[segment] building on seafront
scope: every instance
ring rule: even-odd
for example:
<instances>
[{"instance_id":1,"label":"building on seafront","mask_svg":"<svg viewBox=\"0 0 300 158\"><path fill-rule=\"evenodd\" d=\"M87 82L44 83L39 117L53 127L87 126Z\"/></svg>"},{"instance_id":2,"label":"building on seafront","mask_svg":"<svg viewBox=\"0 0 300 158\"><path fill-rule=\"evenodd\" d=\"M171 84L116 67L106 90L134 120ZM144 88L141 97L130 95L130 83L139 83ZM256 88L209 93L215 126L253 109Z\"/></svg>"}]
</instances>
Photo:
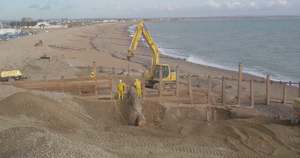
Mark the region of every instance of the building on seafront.
<instances>
[{"instance_id":1,"label":"building on seafront","mask_svg":"<svg viewBox=\"0 0 300 158\"><path fill-rule=\"evenodd\" d=\"M34 26L33 26L29 28L36 29L52 29L63 28L67 28L67 25L55 25L51 24L48 22L42 21L44 22L39 22Z\"/></svg>"}]
</instances>

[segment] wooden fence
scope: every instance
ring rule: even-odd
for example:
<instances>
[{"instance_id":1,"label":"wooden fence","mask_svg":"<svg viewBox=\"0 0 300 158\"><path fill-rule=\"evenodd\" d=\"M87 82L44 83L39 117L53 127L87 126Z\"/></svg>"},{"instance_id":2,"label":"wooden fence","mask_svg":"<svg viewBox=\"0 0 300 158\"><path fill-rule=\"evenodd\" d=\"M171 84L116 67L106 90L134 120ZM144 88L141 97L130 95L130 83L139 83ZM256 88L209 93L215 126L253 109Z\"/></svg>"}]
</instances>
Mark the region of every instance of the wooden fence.
<instances>
[{"instance_id":1,"label":"wooden fence","mask_svg":"<svg viewBox=\"0 0 300 158\"><path fill-rule=\"evenodd\" d=\"M195 103L195 101L199 97L203 99L203 95L204 94L200 95L194 92L200 91L205 93L206 97L206 104L212 104L212 97L216 95L218 96L216 104L221 104L225 105L232 104L238 105L245 104L249 104L249 106L253 106L256 104L264 104L269 105L273 103L291 104L294 102L295 98L300 97L300 82L291 82L275 81L271 80L271 76L267 75L263 80L263 78L257 79L247 79L249 80L243 78L243 67L240 63L239 68L239 72L237 77L225 77L223 76L219 77L203 76L199 75L181 74L177 73L177 82L166 82L162 81L159 88L155 94L152 89L150 93L145 92L145 96L158 96L160 97L165 96L188 97L191 103ZM226 100L226 99L230 92L232 96L232 93L237 93L234 101L230 100ZM206 84L201 87L197 87L194 83L198 81ZM236 88L236 92L234 90L228 91L226 90L228 85L232 86ZM219 87L219 90L213 89L213 83L218 85L214 87Z\"/></svg>"},{"instance_id":2,"label":"wooden fence","mask_svg":"<svg viewBox=\"0 0 300 158\"><path fill-rule=\"evenodd\" d=\"M96 96L100 98L112 98L113 96L113 80L108 78L95 80L85 79L81 78L77 79L65 79L62 76L61 80L52 80L30 81L19 81L14 83L15 86L18 87L26 89L45 91L51 91L74 94L81 96Z\"/></svg>"},{"instance_id":3,"label":"wooden fence","mask_svg":"<svg viewBox=\"0 0 300 158\"><path fill-rule=\"evenodd\" d=\"M300 97L300 82L295 83L290 81L289 82L275 81L271 80L271 76L267 75L265 78L245 79L243 75L243 65L239 64L239 71L236 77L214 76L208 76L180 73L179 68L176 69L177 75L177 82L172 82L160 81L158 89L147 89L143 85L143 93L145 97L176 97L179 102L181 98L188 99L191 103L195 103L199 102L207 104L220 104L225 105L232 104L236 105L247 104L252 107L256 104L264 104L268 105L274 102L285 104L291 104L296 97ZM87 78L71 79L66 79L62 76L60 80L48 80L46 79L42 81L24 81L16 82L15 86L30 89L50 91L57 91L78 94L82 96L89 96L94 95L100 97L104 97L113 98L113 93L116 92L116 86L117 82L114 80L119 80L119 78L124 78L124 73L126 70L122 69L99 67L97 69L95 61L92 65L87 72L95 71L97 75L100 73L109 74L112 76L98 76L98 80L91 80ZM235 98L228 99L229 94ZM134 80L131 76L126 80Z\"/></svg>"}]
</instances>

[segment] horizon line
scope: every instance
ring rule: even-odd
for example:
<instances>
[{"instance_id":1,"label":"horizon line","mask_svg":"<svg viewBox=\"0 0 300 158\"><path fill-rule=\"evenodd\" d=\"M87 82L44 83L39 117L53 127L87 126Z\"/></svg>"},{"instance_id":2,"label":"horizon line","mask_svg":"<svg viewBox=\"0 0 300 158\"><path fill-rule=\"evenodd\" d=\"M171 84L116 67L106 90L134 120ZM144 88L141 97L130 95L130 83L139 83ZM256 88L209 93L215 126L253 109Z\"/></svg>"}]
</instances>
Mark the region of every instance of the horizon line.
<instances>
[{"instance_id":1,"label":"horizon line","mask_svg":"<svg viewBox=\"0 0 300 158\"><path fill-rule=\"evenodd\" d=\"M69 17L51 18L38 18L26 17L22 17L18 20L6 19L8 20L0 19L0 21L18 21L22 19L23 18L31 18L34 20L53 20L64 19L75 20L88 19L92 20L93 19L99 19L103 20L112 19L117 20L115 19L123 20L127 20L144 19L148 20L155 19L187 19L206 18L262 18L267 17L265 18L272 17L300 17L300 14L290 15L282 15L278 14L280 15L229 15L211 16L172 16L150 17L89 17L75 18Z\"/></svg>"}]
</instances>

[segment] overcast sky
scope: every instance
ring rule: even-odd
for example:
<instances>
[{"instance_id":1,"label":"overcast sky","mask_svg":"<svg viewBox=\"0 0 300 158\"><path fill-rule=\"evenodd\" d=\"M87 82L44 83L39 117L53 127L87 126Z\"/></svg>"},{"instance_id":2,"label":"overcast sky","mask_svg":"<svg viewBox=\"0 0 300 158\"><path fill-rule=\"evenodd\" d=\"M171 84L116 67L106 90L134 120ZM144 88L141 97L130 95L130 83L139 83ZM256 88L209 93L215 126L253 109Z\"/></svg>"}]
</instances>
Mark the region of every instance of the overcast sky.
<instances>
[{"instance_id":1,"label":"overcast sky","mask_svg":"<svg viewBox=\"0 0 300 158\"><path fill-rule=\"evenodd\" d=\"M41 18L59 18L63 17L74 18L93 18L104 17L108 18L113 17L190 17L213 16L228 16L251 15L300 15L300 0L0 0L0 19L19 19L22 17L32 17L36 19Z\"/></svg>"}]
</instances>

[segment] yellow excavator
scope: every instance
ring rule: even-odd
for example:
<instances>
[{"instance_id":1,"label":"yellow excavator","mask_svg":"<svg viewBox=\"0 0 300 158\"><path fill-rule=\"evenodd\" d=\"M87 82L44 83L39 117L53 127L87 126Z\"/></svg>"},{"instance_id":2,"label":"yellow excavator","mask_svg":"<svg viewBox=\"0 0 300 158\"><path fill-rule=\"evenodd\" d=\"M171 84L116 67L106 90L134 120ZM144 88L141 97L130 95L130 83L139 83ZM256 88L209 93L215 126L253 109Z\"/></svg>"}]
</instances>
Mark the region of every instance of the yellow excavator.
<instances>
[{"instance_id":1,"label":"yellow excavator","mask_svg":"<svg viewBox=\"0 0 300 158\"><path fill-rule=\"evenodd\" d=\"M128 50L128 54L127 59L129 60L134 56L134 52L137 48L140 41L143 36L151 50L152 54L152 63L150 69L145 71L144 76L146 80L146 87L153 88L155 88L157 84L160 80L165 81L176 81L176 72L175 72L171 70L169 65L165 64L160 64L160 52L158 47L154 41L150 33L146 28L144 22L145 21L141 21L136 25L136 29L134 35L132 39L131 44Z\"/></svg>"}]
</instances>

